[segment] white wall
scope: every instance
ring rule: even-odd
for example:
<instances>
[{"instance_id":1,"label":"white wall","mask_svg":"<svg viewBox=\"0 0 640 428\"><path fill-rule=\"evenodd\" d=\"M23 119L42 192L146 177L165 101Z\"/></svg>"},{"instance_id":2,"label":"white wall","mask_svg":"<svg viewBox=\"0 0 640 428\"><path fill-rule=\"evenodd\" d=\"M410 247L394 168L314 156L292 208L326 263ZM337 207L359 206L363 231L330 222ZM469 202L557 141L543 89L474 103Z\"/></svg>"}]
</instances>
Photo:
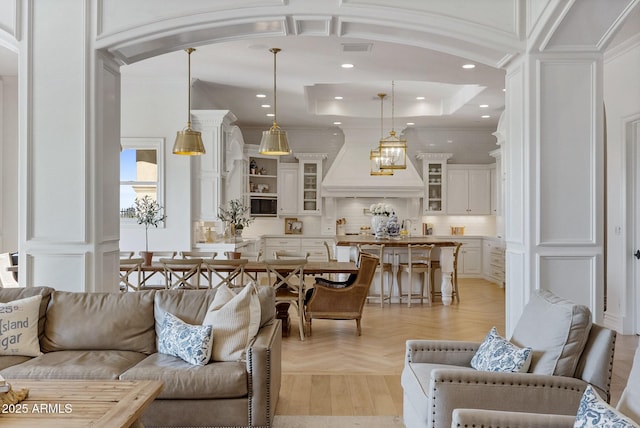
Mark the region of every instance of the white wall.
<instances>
[{"instance_id":1,"label":"white wall","mask_svg":"<svg viewBox=\"0 0 640 428\"><path fill-rule=\"evenodd\" d=\"M18 85L17 76L0 76L0 138L1 142L0 161L1 170L0 179L0 202L1 206L0 219L0 252L9 252L18 250L18 138L17 134L18 128Z\"/></svg>"},{"instance_id":2,"label":"white wall","mask_svg":"<svg viewBox=\"0 0 640 428\"><path fill-rule=\"evenodd\" d=\"M189 250L191 246L191 177L191 158L172 154L172 150L176 132L186 127L187 115L187 92L183 81L143 81L136 79L122 80L121 122L121 136L126 137L161 137L165 139L165 204L167 218L165 227L151 228L149 232L149 251L174 250ZM120 250L144 251L144 227L140 225L120 225Z\"/></svg>"},{"instance_id":3,"label":"white wall","mask_svg":"<svg viewBox=\"0 0 640 428\"><path fill-rule=\"evenodd\" d=\"M633 241L632 232L627 227L632 208L627 202L625 191L629 170L627 162L627 143L625 139L625 126L631 122L640 120L640 39L639 35L607 52L604 64L604 95L607 123L607 256L607 308L605 319L607 325L625 334L637 333L633 326L633 315L640 316L640 308L634 306L634 285L627 276L627 271L630 264L635 262L626 246Z\"/></svg>"}]
</instances>

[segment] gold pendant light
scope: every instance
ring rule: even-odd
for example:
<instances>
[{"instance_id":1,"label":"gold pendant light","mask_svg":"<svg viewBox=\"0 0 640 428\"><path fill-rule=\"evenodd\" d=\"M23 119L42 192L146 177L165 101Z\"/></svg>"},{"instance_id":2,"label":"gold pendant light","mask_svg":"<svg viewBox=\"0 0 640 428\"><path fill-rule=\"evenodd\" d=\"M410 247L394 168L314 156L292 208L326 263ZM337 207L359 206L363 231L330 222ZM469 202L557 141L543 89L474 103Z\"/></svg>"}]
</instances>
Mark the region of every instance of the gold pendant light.
<instances>
[{"instance_id":1,"label":"gold pendant light","mask_svg":"<svg viewBox=\"0 0 640 428\"><path fill-rule=\"evenodd\" d=\"M267 131L264 130L259 148L259 154L278 156L291 154L287 138L286 131L280 129L277 123L277 110L276 77L276 54L282 50L278 48L273 48L269 50L274 54L274 105L274 118L272 127Z\"/></svg>"},{"instance_id":2,"label":"gold pendant light","mask_svg":"<svg viewBox=\"0 0 640 428\"><path fill-rule=\"evenodd\" d=\"M190 110L191 106L191 60L190 62L191 53L196 50L193 48L189 48L185 50L188 54L188 116L187 127L181 131L178 131L177 134L173 149L173 154L184 155L201 155L205 153L205 149L202 140L200 132L191 129L191 114Z\"/></svg>"},{"instance_id":3,"label":"gold pendant light","mask_svg":"<svg viewBox=\"0 0 640 428\"><path fill-rule=\"evenodd\" d=\"M374 149L370 150L370 175L375 176L386 176L393 175L393 169L385 169L381 168L382 163L383 165L382 156L379 147ZM382 140L383 132L383 101L386 96L385 92L377 94L381 101L381 120L380 135Z\"/></svg>"},{"instance_id":4,"label":"gold pendant light","mask_svg":"<svg viewBox=\"0 0 640 428\"><path fill-rule=\"evenodd\" d=\"M387 137L380 140L379 144L379 148L381 159L381 168L386 169L406 169L406 154L407 146L406 141L396 136L394 128L394 90L395 82L392 80L392 113L391 117L392 123L392 129Z\"/></svg>"}]
</instances>

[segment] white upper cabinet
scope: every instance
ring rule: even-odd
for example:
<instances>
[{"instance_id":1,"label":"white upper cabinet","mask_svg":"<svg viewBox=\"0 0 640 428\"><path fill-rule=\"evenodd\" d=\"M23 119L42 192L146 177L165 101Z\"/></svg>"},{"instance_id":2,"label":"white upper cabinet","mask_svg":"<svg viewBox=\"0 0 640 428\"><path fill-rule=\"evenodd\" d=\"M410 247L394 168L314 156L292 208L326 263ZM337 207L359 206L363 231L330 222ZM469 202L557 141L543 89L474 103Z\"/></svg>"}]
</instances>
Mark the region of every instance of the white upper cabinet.
<instances>
[{"instance_id":1,"label":"white upper cabinet","mask_svg":"<svg viewBox=\"0 0 640 428\"><path fill-rule=\"evenodd\" d=\"M278 181L279 183L278 190L278 215L294 215L298 214L299 208L298 190L299 180L299 165L296 163L281 163L280 165Z\"/></svg>"},{"instance_id":2,"label":"white upper cabinet","mask_svg":"<svg viewBox=\"0 0 640 428\"><path fill-rule=\"evenodd\" d=\"M322 215L322 205L321 184L323 176L323 160L327 157L327 153L299 153L294 156L299 160L299 168L298 172L299 178L297 194L298 196L298 208L299 214L306 215Z\"/></svg>"},{"instance_id":3,"label":"white upper cabinet","mask_svg":"<svg viewBox=\"0 0 640 428\"><path fill-rule=\"evenodd\" d=\"M449 153L419 153L417 157L423 161L423 180L425 188L423 202L423 212L427 215L446 214L447 165L447 160L453 155Z\"/></svg>"},{"instance_id":4,"label":"white upper cabinet","mask_svg":"<svg viewBox=\"0 0 640 428\"><path fill-rule=\"evenodd\" d=\"M491 207L490 174L489 167L484 165L449 165L447 173L447 213L451 215L489 215Z\"/></svg>"}]
</instances>

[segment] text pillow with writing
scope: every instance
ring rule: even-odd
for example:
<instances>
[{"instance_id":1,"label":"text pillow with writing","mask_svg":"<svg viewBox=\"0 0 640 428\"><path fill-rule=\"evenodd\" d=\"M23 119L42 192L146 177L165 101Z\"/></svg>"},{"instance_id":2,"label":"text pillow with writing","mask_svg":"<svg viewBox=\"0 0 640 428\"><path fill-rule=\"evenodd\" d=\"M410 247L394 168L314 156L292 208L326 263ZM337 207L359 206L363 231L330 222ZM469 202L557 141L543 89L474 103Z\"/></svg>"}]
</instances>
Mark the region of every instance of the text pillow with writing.
<instances>
[{"instance_id":1,"label":"text pillow with writing","mask_svg":"<svg viewBox=\"0 0 640 428\"><path fill-rule=\"evenodd\" d=\"M5 303L0 303L0 355L7 355L36 357L41 355L40 346L38 338L38 331L39 309L42 297L38 295Z\"/></svg>"}]
</instances>

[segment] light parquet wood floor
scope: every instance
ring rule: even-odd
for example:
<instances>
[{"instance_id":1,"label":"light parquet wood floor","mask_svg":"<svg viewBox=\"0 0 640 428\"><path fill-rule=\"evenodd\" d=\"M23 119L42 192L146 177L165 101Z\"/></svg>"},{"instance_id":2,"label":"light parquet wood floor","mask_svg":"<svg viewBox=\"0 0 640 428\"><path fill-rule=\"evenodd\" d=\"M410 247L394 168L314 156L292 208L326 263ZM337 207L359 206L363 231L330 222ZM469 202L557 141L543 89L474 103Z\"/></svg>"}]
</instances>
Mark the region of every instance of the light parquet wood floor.
<instances>
[{"instance_id":1,"label":"light parquet wood floor","mask_svg":"<svg viewBox=\"0 0 640 428\"><path fill-rule=\"evenodd\" d=\"M437 299L432 306L415 304L410 309L404 304L386 304L384 308L374 302L366 304L362 322L362 336L357 336L355 321L313 320L313 334L302 343L297 334L296 319L292 310L292 335L283 339L282 384L276 415L373 416L402 414L402 390L400 384L400 375L403 367L405 343L407 339L444 339L481 341L492 326L496 326L499 332L504 334L504 312L505 290L496 285L480 279L460 279L461 303L445 306ZM624 384L639 337L618 335L612 387L612 402L616 403Z\"/></svg>"}]
</instances>

